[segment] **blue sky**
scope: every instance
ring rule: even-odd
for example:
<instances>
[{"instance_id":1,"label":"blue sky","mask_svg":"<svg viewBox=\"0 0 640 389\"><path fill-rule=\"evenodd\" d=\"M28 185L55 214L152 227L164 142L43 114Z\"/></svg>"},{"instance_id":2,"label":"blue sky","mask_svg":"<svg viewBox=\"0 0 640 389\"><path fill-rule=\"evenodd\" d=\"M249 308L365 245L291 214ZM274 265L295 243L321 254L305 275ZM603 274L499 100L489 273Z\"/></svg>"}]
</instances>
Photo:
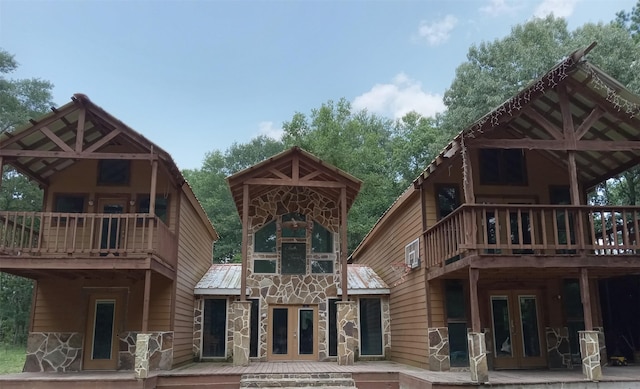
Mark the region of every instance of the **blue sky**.
<instances>
[{"instance_id":1,"label":"blue sky","mask_svg":"<svg viewBox=\"0 0 640 389\"><path fill-rule=\"evenodd\" d=\"M38 77L55 83L54 100L57 105L66 104L74 93L85 93L94 102L172 154L180 168L199 168L208 151L226 149L234 142L243 143L260 134L277 137L284 121L290 120L295 112L307 113L329 100L348 99L356 108L395 118L413 109L427 116L443 110L442 95L454 78L456 67L465 60L469 45L502 37L510 33L511 26L551 12L567 19L571 30L587 22L611 21L619 10L630 11L637 0L419 0L227 1L56 1L0 0L0 46L16 56L20 67L14 78Z\"/></svg>"}]
</instances>

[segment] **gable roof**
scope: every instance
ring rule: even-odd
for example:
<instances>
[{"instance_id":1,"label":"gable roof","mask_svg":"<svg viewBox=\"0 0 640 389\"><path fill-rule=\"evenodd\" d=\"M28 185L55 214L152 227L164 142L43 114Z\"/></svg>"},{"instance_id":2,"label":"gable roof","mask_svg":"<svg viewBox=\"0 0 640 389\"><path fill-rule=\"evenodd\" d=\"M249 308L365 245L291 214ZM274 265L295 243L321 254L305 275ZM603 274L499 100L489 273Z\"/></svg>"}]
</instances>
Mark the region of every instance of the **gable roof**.
<instances>
[{"instance_id":1,"label":"gable roof","mask_svg":"<svg viewBox=\"0 0 640 389\"><path fill-rule=\"evenodd\" d=\"M259 163L228 177L227 181L240 216L242 217L243 201L243 188L245 184L249 184L249 199L254 198L281 186L307 186L327 197L339 202L342 187L346 189L347 203L347 211L351 207L362 185L362 181L334 166L323 161L306 151L296 146L275 155Z\"/></svg>"},{"instance_id":2,"label":"gable roof","mask_svg":"<svg viewBox=\"0 0 640 389\"><path fill-rule=\"evenodd\" d=\"M12 165L16 170L45 187L48 186L50 177L82 159L108 159L115 156L136 159L158 160L160 168L165 170L176 187L180 187L206 226L214 240L218 240L218 234L170 154L95 104L85 94L74 94L70 102L59 108L51 108L52 112L35 119L31 119L29 123L10 132L0 133L0 156L5 164ZM106 147L115 146L126 146L127 152L110 153L104 152Z\"/></svg>"},{"instance_id":3,"label":"gable roof","mask_svg":"<svg viewBox=\"0 0 640 389\"><path fill-rule=\"evenodd\" d=\"M197 284L194 291L195 295L240 295L241 275L241 264L237 263L231 264L213 264ZM364 265L355 265L349 264L347 268L347 286L350 295L360 295L389 294L390 290L386 283L369 267ZM341 295L341 289L338 287L338 295Z\"/></svg>"}]
</instances>

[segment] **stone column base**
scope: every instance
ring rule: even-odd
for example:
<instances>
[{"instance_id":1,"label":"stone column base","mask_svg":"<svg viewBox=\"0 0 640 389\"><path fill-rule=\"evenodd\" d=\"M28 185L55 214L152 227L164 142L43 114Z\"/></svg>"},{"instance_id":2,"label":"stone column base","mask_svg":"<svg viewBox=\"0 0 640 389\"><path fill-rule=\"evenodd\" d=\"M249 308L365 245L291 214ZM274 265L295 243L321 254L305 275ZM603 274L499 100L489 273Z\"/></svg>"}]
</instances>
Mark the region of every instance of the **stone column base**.
<instances>
[{"instance_id":1,"label":"stone column base","mask_svg":"<svg viewBox=\"0 0 640 389\"><path fill-rule=\"evenodd\" d=\"M469 361L472 382L477 383L485 383L489 382L487 358L485 339L484 333L468 332L468 339Z\"/></svg>"},{"instance_id":2,"label":"stone column base","mask_svg":"<svg viewBox=\"0 0 640 389\"><path fill-rule=\"evenodd\" d=\"M569 342L568 327L562 327L556 328L546 327L545 330L546 335L548 368L553 369L570 369L573 367L572 358Z\"/></svg>"},{"instance_id":3,"label":"stone column base","mask_svg":"<svg viewBox=\"0 0 640 389\"><path fill-rule=\"evenodd\" d=\"M432 371L450 371L450 352L448 331L448 327L435 327L433 328L428 328L429 350L429 369Z\"/></svg>"},{"instance_id":4,"label":"stone column base","mask_svg":"<svg viewBox=\"0 0 640 389\"><path fill-rule=\"evenodd\" d=\"M147 378L149 370L149 344L150 334L143 333L139 333L136 337L135 364L134 369L135 373L135 377L139 379Z\"/></svg>"},{"instance_id":5,"label":"stone column base","mask_svg":"<svg viewBox=\"0 0 640 389\"><path fill-rule=\"evenodd\" d=\"M339 365L354 365L358 346L357 340L358 338L358 330L357 326L358 320L357 303L352 301L339 301L336 303L337 307L338 345L338 356L337 360Z\"/></svg>"},{"instance_id":6,"label":"stone column base","mask_svg":"<svg viewBox=\"0 0 640 389\"><path fill-rule=\"evenodd\" d=\"M67 333L49 332L30 332L28 336L25 364L24 363L23 372L75 372L81 370L83 339L82 333L72 332Z\"/></svg>"},{"instance_id":7,"label":"stone column base","mask_svg":"<svg viewBox=\"0 0 640 389\"><path fill-rule=\"evenodd\" d=\"M233 366L249 366L250 344L250 324L251 301L237 301L233 303Z\"/></svg>"},{"instance_id":8,"label":"stone column base","mask_svg":"<svg viewBox=\"0 0 640 389\"><path fill-rule=\"evenodd\" d=\"M598 339L599 335L599 331L579 331L580 350L582 361L582 370L585 377L589 380L594 381L598 381L602 379L602 374L600 356L600 351Z\"/></svg>"}]
</instances>

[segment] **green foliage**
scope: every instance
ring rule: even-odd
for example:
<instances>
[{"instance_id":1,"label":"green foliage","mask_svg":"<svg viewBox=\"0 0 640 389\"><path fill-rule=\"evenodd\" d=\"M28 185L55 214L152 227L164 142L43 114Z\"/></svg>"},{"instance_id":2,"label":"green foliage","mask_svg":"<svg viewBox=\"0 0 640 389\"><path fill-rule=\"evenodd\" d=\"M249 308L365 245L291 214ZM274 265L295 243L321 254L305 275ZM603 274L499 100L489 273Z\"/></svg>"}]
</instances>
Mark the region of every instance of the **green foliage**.
<instances>
[{"instance_id":1,"label":"green foliage","mask_svg":"<svg viewBox=\"0 0 640 389\"><path fill-rule=\"evenodd\" d=\"M7 75L16 70L18 65L13 55L0 48L0 134L6 131L13 131L16 127L26 123L29 118L40 116L44 113L53 105L51 91L53 86L50 82L35 78L29 79L10 79ZM33 281L0 272L0 344L25 344L28 330L29 315L33 285ZM2 181L0 189L0 210L37 211L41 209L42 201L42 192L37 185L12 169L5 167L2 173Z\"/></svg>"},{"instance_id":2,"label":"green foliage","mask_svg":"<svg viewBox=\"0 0 640 389\"><path fill-rule=\"evenodd\" d=\"M7 344L0 344L0 375L4 374L17 373L21 372L24 365L25 359L25 348L21 346L15 346Z\"/></svg>"},{"instance_id":3,"label":"green foliage","mask_svg":"<svg viewBox=\"0 0 640 389\"><path fill-rule=\"evenodd\" d=\"M624 28L628 30L628 31L635 41L640 43L640 0L638 0L636 4L631 11L625 12L626 11L621 11L616 14L616 18L615 22Z\"/></svg>"}]
</instances>

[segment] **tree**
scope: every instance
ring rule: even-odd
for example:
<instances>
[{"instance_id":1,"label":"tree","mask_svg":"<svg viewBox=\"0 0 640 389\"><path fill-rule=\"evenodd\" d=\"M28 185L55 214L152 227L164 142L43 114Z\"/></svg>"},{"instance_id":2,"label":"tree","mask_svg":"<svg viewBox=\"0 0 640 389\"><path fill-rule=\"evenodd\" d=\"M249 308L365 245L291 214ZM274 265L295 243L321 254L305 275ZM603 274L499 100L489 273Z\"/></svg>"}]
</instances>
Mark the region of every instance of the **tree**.
<instances>
[{"instance_id":1,"label":"tree","mask_svg":"<svg viewBox=\"0 0 640 389\"><path fill-rule=\"evenodd\" d=\"M0 48L0 134L13 131L16 127L27 122L29 118L35 117L44 113L53 105L51 91L53 86L50 82L35 78L27 79L12 79L7 76L18 68L18 64L13 55ZM0 272L0 343L6 342L16 344L24 344L27 332L32 290L33 286L31 281L23 278ZM41 209L42 201L42 193L38 186L19 173L5 166L3 170L2 185L0 189L0 210L36 211Z\"/></svg>"},{"instance_id":2,"label":"tree","mask_svg":"<svg viewBox=\"0 0 640 389\"><path fill-rule=\"evenodd\" d=\"M635 5L630 12L621 11L616 14L616 22L621 26L627 30L636 42L640 42L640 0Z\"/></svg>"}]
</instances>

